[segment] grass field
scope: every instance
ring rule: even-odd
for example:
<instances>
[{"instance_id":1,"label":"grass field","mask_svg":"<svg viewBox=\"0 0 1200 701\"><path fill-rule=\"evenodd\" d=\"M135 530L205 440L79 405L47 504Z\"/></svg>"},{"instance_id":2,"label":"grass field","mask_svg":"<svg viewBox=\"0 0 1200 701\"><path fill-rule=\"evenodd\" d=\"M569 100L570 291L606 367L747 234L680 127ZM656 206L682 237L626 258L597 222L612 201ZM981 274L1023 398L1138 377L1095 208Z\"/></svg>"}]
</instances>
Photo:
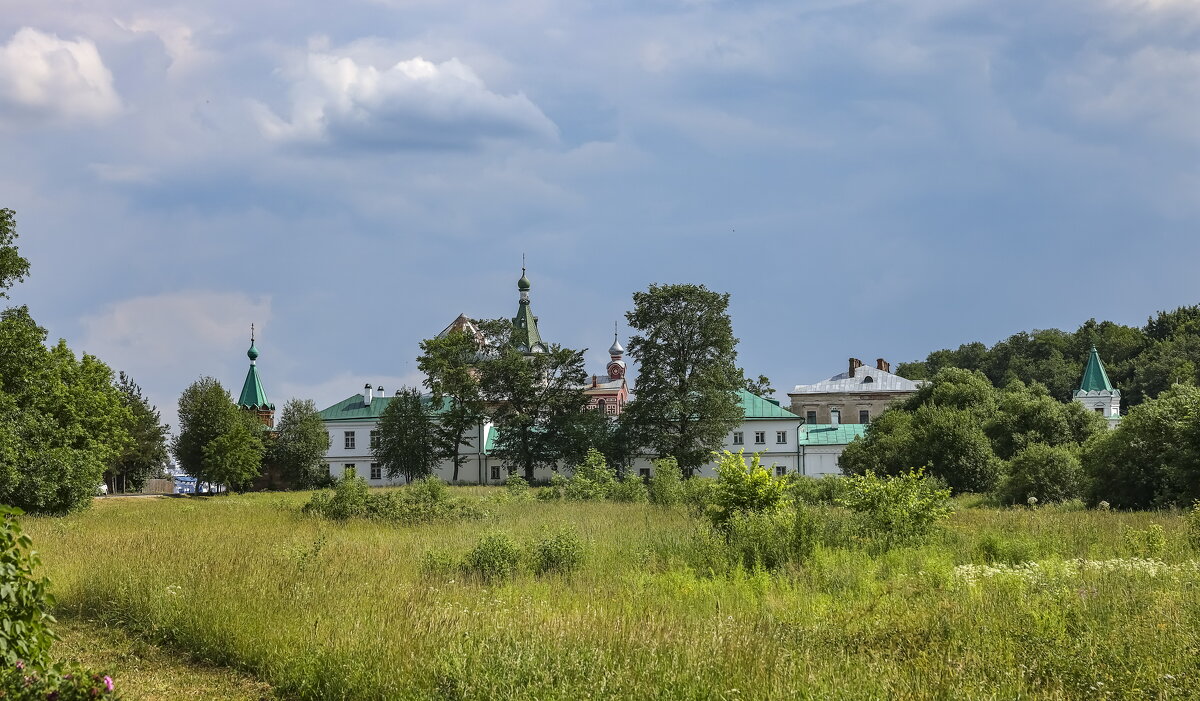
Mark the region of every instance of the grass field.
<instances>
[{"instance_id":1,"label":"grass field","mask_svg":"<svg viewBox=\"0 0 1200 701\"><path fill-rule=\"evenodd\" d=\"M340 524L299 514L307 494L258 494L218 498L102 501L88 512L61 519L27 519L26 526L45 562L63 618L101 621L151 642L163 642L195 659L253 674L287 698L631 698L811 698L815 699L914 698L1200 698L1200 583L1180 514L961 508L941 534L922 546L875 553L859 546L821 547L804 566L773 574L735 570L714 575L689 564L703 526L683 512L641 504L504 502L498 489L460 488L455 493L485 500L486 520L401 527L362 521ZM422 572L422 556L431 549L461 556L487 531L504 530L521 540L534 540L565 525L574 526L587 542L585 565L575 574L537 577L526 572L500 584ZM1037 560L1041 568L967 575L958 565ZM1164 528L1161 545L1137 537L1154 523ZM1093 568L1062 564L1073 559L1122 562ZM1129 559L1149 555L1166 567Z\"/></svg>"}]
</instances>

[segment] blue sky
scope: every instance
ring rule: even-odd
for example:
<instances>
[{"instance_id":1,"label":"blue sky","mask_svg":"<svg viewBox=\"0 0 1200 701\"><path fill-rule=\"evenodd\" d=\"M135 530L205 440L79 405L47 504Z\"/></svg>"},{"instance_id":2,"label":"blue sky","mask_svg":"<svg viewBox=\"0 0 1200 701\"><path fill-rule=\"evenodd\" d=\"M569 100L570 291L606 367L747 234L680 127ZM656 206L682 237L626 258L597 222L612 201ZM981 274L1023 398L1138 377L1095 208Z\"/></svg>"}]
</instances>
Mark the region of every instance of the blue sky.
<instances>
[{"instance_id":1,"label":"blue sky","mask_svg":"<svg viewBox=\"0 0 1200 701\"><path fill-rule=\"evenodd\" d=\"M328 406L371 382L388 388L415 383L417 344L463 312L476 317L512 316L523 251L545 338L588 351L590 372L601 371L614 320L630 307L631 293L655 282L698 282L729 293L740 363L749 374L767 373L780 391L838 373L849 356L910 361L938 348L1044 327L1073 328L1091 316L1139 325L1153 311L1197 302L1200 209L1200 7L1192 0L914 0L907 2L610 2L384 0L336 3L104 0L49 3L0 0L0 204L17 210L21 248L34 272L13 294L50 332L134 375L171 421L178 392L199 375L214 375L236 392L244 375L248 325L259 324L262 377L274 402L301 395Z\"/></svg>"}]
</instances>

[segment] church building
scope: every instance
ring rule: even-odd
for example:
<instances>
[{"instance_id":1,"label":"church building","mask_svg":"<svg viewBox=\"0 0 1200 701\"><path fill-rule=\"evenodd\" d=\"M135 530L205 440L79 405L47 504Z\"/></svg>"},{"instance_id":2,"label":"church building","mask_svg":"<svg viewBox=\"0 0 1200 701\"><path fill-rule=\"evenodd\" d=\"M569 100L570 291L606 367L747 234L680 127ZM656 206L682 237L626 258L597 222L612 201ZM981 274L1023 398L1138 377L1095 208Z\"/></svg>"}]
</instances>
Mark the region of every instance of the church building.
<instances>
[{"instance_id":1,"label":"church building","mask_svg":"<svg viewBox=\"0 0 1200 701\"><path fill-rule=\"evenodd\" d=\"M1073 400L1103 416L1107 421L1109 428L1113 428L1121 421L1120 408L1121 396L1120 391L1112 386L1094 343L1090 349L1089 356L1079 388L1073 394Z\"/></svg>"}]
</instances>

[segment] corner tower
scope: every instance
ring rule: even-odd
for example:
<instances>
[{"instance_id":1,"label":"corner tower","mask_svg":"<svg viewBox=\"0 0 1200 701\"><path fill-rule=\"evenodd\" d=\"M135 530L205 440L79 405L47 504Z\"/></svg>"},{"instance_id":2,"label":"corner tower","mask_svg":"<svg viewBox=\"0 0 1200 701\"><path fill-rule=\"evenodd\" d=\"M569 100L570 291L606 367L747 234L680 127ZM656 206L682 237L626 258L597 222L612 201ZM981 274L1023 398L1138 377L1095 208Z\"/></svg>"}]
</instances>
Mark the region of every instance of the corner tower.
<instances>
[{"instance_id":1,"label":"corner tower","mask_svg":"<svg viewBox=\"0 0 1200 701\"><path fill-rule=\"evenodd\" d=\"M1106 419L1111 429L1120 421L1120 391L1112 386L1094 343L1090 349L1089 356L1079 388L1073 394L1073 399L1083 405L1088 409L1100 414Z\"/></svg>"},{"instance_id":2,"label":"corner tower","mask_svg":"<svg viewBox=\"0 0 1200 701\"><path fill-rule=\"evenodd\" d=\"M259 352L255 344L254 328L252 324L251 344L246 354L251 363L240 395L237 403L240 409L254 412L263 424L269 428L273 428L275 405L269 402L257 371L256 361L259 356Z\"/></svg>"},{"instance_id":3,"label":"corner tower","mask_svg":"<svg viewBox=\"0 0 1200 701\"><path fill-rule=\"evenodd\" d=\"M531 285L523 265L522 275L518 282L519 304L517 315L512 319L513 327L513 342L517 350L527 355L547 352L548 348L541 338L537 323L539 319L531 312L529 293Z\"/></svg>"}]
</instances>

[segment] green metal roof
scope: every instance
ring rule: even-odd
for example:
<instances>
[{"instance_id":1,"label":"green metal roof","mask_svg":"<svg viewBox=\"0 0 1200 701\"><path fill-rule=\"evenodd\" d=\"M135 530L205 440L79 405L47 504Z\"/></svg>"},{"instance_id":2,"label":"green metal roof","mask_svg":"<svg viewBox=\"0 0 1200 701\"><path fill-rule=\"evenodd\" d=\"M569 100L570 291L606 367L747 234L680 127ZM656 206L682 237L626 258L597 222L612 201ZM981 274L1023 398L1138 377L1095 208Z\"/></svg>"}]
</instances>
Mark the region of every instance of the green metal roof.
<instances>
[{"instance_id":1,"label":"green metal roof","mask_svg":"<svg viewBox=\"0 0 1200 701\"><path fill-rule=\"evenodd\" d=\"M269 402L266 395L257 371L256 365L252 362L248 371L238 402L238 406L244 408L262 409L267 408L274 409L274 405Z\"/></svg>"},{"instance_id":2,"label":"green metal roof","mask_svg":"<svg viewBox=\"0 0 1200 701\"><path fill-rule=\"evenodd\" d=\"M352 396L336 404L321 411L319 415L323 421L343 421L370 419L377 419L381 417L387 406L394 397L375 397L369 407L364 404L364 395L360 393ZM422 395L422 402L430 407L432 401L431 395ZM433 407L433 414L443 413L443 406Z\"/></svg>"},{"instance_id":3,"label":"green metal roof","mask_svg":"<svg viewBox=\"0 0 1200 701\"><path fill-rule=\"evenodd\" d=\"M491 453L495 446L498 436L498 429L494 426L489 426L488 428L487 435L485 440L484 453Z\"/></svg>"},{"instance_id":4,"label":"green metal roof","mask_svg":"<svg viewBox=\"0 0 1200 701\"><path fill-rule=\"evenodd\" d=\"M745 419L793 419L800 420L799 416L764 398L744 390L738 390L739 399Z\"/></svg>"},{"instance_id":5,"label":"green metal roof","mask_svg":"<svg viewBox=\"0 0 1200 701\"><path fill-rule=\"evenodd\" d=\"M855 438L863 436L866 431L868 424L840 424L836 427L829 424L813 424L800 427L798 444L803 446L824 445L844 445L849 443Z\"/></svg>"},{"instance_id":6,"label":"green metal roof","mask_svg":"<svg viewBox=\"0 0 1200 701\"><path fill-rule=\"evenodd\" d=\"M1084 392L1097 391L1113 391L1114 389L1108 377L1095 345L1091 346L1088 360L1079 389Z\"/></svg>"}]
</instances>

